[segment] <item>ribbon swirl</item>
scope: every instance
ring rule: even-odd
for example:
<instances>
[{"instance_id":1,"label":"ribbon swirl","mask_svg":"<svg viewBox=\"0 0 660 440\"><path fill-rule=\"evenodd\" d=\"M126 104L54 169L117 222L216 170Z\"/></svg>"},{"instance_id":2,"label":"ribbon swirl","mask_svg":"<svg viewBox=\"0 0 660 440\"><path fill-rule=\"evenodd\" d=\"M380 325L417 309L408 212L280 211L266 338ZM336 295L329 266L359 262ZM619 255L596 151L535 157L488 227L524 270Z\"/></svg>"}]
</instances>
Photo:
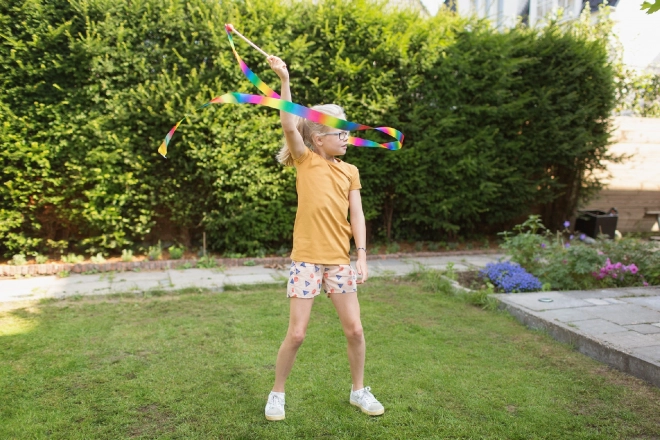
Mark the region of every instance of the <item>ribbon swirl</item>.
<instances>
[{"instance_id":1,"label":"ribbon swirl","mask_svg":"<svg viewBox=\"0 0 660 440\"><path fill-rule=\"evenodd\" d=\"M404 138L403 133L391 127L372 127L340 119L292 102L280 99L280 96L259 78L240 57L236 50L231 34L232 27L225 25L225 29L233 52L242 71L249 81L259 89L265 96L232 92L214 98L199 108L204 108L212 104L250 104L261 105L286 112L330 127L348 131L375 130L387 134L397 140L386 143L380 143L356 137L349 137L346 143L359 147L377 147L392 150L397 150L401 148ZM168 146L174 133L180 124L189 116L184 116L169 132L157 151L165 158Z\"/></svg>"}]
</instances>

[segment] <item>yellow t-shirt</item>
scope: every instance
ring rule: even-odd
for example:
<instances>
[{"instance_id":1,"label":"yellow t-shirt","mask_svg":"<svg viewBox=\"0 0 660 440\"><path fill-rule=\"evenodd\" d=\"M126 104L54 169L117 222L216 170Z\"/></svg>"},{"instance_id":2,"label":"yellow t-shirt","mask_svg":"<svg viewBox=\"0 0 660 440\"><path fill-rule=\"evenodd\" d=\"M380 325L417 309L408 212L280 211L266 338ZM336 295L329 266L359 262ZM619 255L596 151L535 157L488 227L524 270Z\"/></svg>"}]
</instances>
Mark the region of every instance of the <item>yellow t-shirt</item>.
<instances>
[{"instance_id":1,"label":"yellow t-shirt","mask_svg":"<svg viewBox=\"0 0 660 440\"><path fill-rule=\"evenodd\" d=\"M340 160L334 164L306 148L305 153L294 161L297 172L296 186L298 197L298 207L294 226L292 260L302 262L325 264L350 264L349 252L352 233L351 227L347 219L349 206L348 191L361 189L358 168Z\"/></svg>"}]
</instances>

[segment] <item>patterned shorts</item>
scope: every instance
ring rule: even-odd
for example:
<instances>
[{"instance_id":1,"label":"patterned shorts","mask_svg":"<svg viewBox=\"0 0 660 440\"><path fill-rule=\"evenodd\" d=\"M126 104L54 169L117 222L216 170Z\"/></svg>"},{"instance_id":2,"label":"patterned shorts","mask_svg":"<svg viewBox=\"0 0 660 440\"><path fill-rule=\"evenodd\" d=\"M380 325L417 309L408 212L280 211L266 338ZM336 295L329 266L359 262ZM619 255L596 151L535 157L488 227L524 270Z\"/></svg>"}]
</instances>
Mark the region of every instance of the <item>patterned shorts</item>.
<instances>
[{"instance_id":1,"label":"patterned shorts","mask_svg":"<svg viewBox=\"0 0 660 440\"><path fill-rule=\"evenodd\" d=\"M326 265L293 261L290 268L290 275L287 287L287 297L313 298L321 293L321 287L329 297L331 293L353 293L357 291L357 279L355 270L349 264L337 265Z\"/></svg>"}]
</instances>

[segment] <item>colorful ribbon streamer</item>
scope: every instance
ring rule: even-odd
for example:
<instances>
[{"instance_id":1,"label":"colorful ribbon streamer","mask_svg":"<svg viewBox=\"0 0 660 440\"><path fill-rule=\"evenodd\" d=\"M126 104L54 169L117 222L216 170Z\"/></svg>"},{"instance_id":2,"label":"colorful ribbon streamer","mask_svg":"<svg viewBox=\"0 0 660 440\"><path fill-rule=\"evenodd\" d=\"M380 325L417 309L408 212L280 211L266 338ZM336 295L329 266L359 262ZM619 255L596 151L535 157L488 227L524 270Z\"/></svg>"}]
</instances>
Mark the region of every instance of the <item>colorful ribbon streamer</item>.
<instances>
[{"instance_id":1,"label":"colorful ribbon streamer","mask_svg":"<svg viewBox=\"0 0 660 440\"><path fill-rule=\"evenodd\" d=\"M261 80L243 61L237 53L231 34L232 28L225 24L226 32L233 52L245 76L254 85L267 96L247 94L232 92L215 98L203 105L199 109L204 108L212 104L250 104L261 105L280 110L330 127L348 131L375 130L386 134L396 139L396 141L385 143L379 143L361 138L349 137L346 143L359 147L378 147L390 150L397 150L401 148L404 136L400 131L390 127L372 127L340 119L295 103L280 99L280 96ZM174 133L180 124L189 116L184 116L169 132L157 151L165 158L168 146Z\"/></svg>"}]
</instances>

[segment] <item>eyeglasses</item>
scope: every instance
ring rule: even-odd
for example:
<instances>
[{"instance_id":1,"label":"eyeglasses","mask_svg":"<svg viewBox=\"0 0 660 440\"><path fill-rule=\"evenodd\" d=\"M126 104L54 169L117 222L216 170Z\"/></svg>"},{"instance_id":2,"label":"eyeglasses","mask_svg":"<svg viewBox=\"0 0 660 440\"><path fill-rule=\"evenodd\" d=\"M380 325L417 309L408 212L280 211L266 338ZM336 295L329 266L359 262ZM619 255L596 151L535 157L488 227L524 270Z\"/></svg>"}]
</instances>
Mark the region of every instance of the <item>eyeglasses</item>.
<instances>
[{"instance_id":1,"label":"eyeglasses","mask_svg":"<svg viewBox=\"0 0 660 440\"><path fill-rule=\"evenodd\" d=\"M320 136L333 135L337 135L339 140L344 141L346 141L347 140L349 136L349 132L347 131L344 131L340 132L336 132L324 133L320 134Z\"/></svg>"}]
</instances>

